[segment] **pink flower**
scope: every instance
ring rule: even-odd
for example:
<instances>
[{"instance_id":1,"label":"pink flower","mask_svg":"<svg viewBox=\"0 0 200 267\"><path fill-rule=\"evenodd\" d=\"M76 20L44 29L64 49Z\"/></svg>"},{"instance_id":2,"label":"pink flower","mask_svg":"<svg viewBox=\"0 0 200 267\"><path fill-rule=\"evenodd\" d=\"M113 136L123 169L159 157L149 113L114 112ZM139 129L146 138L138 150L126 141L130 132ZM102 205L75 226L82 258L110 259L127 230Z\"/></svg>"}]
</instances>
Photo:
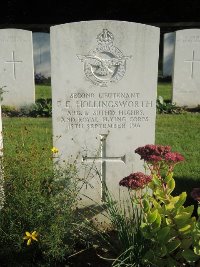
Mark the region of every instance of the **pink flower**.
<instances>
[{"instance_id":1,"label":"pink flower","mask_svg":"<svg viewBox=\"0 0 200 267\"><path fill-rule=\"evenodd\" d=\"M165 157L165 161L172 163L177 163L183 161L184 161L184 157L180 154L176 152L167 152L169 153L165 154L164 159Z\"/></svg>"},{"instance_id":2,"label":"pink flower","mask_svg":"<svg viewBox=\"0 0 200 267\"><path fill-rule=\"evenodd\" d=\"M192 192L191 193L191 197L195 200L199 202L200 202L200 188L193 188Z\"/></svg>"},{"instance_id":3,"label":"pink flower","mask_svg":"<svg viewBox=\"0 0 200 267\"><path fill-rule=\"evenodd\" d=\"M132 189L141 189L145 187L152 179L152 177L148 175L146 175L140 172L136 172L138 173L133 173L126 177L122 179L119 183L120 186L124 186L129 188Z\"/></svg>"},{"instance_id":4,"label":"pink flower","mask_svg":"<svg viewBox=\"0 0 200 267\"><path fill-rule=\"evenodd\" d=\"M176 163L180 162L184 160L184 157L180 154L176 152L171 152L171 148L170 146L154 145L145 145L147 146L137 148L134 152L138 154L142 157L140 158L143 159L147 162L153 164L155 164L159 162L160 161L164 161L168 163Z\"/></svg>"},{"instance_id":5,"label":"pink flower","mask_svg":"<svg viewBox=\"0 0 200 267\"><path fill-rule=\"evenodd\" d=\"M164 155L172 150L170 146L154 145L145 145L145 146L137 148L135 151L135 153L139 154L141 157L141 159L143 159L148 162L157 162L162 160Z\"/></svg>"},{"instance_id":6,"label":"pink flower","mask_svg":"<svg viewBox=\"0 0 200 267\"><path fill-rule=\"evenodd\" d=\"M157 162L162 161L162 157L160 156L155 155L151 155L150 157L149 155L149 161L152 162Z\"/></svg>"}]
</instances>

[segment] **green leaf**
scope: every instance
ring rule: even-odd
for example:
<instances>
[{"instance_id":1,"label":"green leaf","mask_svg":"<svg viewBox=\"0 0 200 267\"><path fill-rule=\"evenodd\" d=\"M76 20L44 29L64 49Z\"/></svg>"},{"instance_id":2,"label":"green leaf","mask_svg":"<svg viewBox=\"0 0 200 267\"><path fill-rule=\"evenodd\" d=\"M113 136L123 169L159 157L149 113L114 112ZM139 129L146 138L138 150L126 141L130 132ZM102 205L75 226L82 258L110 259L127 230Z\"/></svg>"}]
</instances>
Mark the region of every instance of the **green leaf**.
<instances>
[{"instance_id":1,"label":"green leaf","mask_svg":"<svg viewBox=\"0 0 200 267\"><path fill-rule=\"evenodd\" d=\"M199 247L195 246L194 249L194 253L199 256L200 256L200 247L198 246Z\"/></svg>"},{"instance_id":2,"label":"green leaf","mask_svg":"<svg viewBox=\"0 0 200 267\"><path fill-rule=\"evenodd\" d=\"M171 195L170 202L173 202L175 204L179 201L180 197L181 196L177 196L173 197Z\"/></svg>"},{"instance_id":3,"label":"green leaf","mask_svg":"<svg viewBox=\"0 0 200 267\"><path fill-rule=\"evenodd\" d=\"M177 225L179 228L183 228L189 224L190 222L191 224L191 214L186 212L183 212L179 214L174 217L174 220Z\"/></svg>"},{"instance_id":4,"label":"green leaf","mask_svg":"<svg viewBox=\"0 0 200 267\"><path fill-rule=\"evenodd\" d=\"M161 205L157 202L159 201L155 201L157 200L153 197L152 199L151 197L151 201L154 207L157 209L158 208L156 207L161 208Z\"/></svg>"},{"instance_id":5,"label":"green leaf","mask_svg":"<svg viewBox=\"0 0 200 267\"><path fill-rule=\"evenodd\" d=\"M182 255L188 263L195 262L200 258L199 256L194 253L195 252L190 249L187 249L183 251L182 254Z\"/></svg>"},{"instance_id":6,"label":"green leaf","mask_svg":"<svg viewBox=\"0 0 200 267\"><path fill-rule=\"evenodd\" d=\"M156 189L154 192L154 194L159 200L164 201L166 200L166 196L165 196L164 192L159 189Z\"/></svg>"},{"instance_id":7,"label":"green leaf","mask_svg":"<svg viewBox=\"0 0 200 267\"><path fill-rule=\"evenodd\" d=\"M194 209L194 205L191 205L187 207L186 208L182 207L180 209L181 212L185 212L190 213L190 215L191 217Z\"/></svg>"},{"instance_id":8,"label":"green leaf","mask_svg":"<svg viewBox=\"0 0 200 267\"><path fill-rule=\"evenodd\" d=\"M141 224L140 228L143 235L146 239L152 239L152 233L150 228L148 224L147 226L147 223L141 223Z\"/></svg>"},{"instance_id":9,"label":"green leaf","mask_svg":"<svg viewBox=\"0 0 200 267\"><path fill-rule=\"evenodd\" d=\"M167 204L165 207L167 212L168 211L172 211L170 210L174 209L174 204L172 203Z\"/></svg>"},{"instance_id":10,"label":"green leaf","mask_svg":"<svg viewBox=\"0 0 200 267\"><path fill-rule=\"evenodd\" d=\"M153 192L155 190L157 186L151 181L148 185L148 186Z\"/></svg>"},{"instance_id":11,"label":"green leaf","mask_svg":"<svg viewBox=\"0 0 200 267\"><path fill-rule=\"evenodd\" d=\"M166 260L163 258L157 257L153 254L155 254L155 252L151 250L149 250L145 255L143 260L144 266L162 267L167 266L166 264Z\"/></svg>"},{"instance_id":12,"label":"green leaf","mask_svg":"<svg viewBox=\"0 0 200 267\"><path fill-rule=\"evenodd\" d=\"M170 231L170 227L168 226L167 226L163 228L158 231L157 236L159 242L162 243L166 243L168 238L169 238L168 235Z\"/></svg>"},{"instance_id":13,"label":"green leaf","mask_svg":"<svg viewBox=\"0 0 200 267\"><path fill-rule=\"evenodd\" d=\"M160 187L161 186L161 182L159 178L155 175L153 175L153 177L152 181L153 181L155 185Z\"/></svg>"},{"instance_id":14,"label":"green leaf","mask_svg":"<svg viewBox=\"0 0 200 267\"><path fill-rule=\"evenodd\" d=\"M200 206L198 206L197 211L198 216L200 216Z\"/></svg>"},{"instance_id":15,"label":"green leaf","mask_svg":"<svg viewBox=\"0 0 200 267\"><path fill-rule=\"evenodd\" d=\"M165 182L168 183L172 178L173 180L173 172L170 172L165 178Z\"/></svg>"},{"instance_id":16,"label":"green leaf","mask_svg":"<svg viewBox=\"0 0 200 267\"><path fill-rule=\"evenodd\" d=\"M180 240L176 239L174 240L173 240L167 243L166 245L168 253L171 253L172 252L181 245L181 244Z\"/></svg>"},{"instance_id":17,"label":"green leaf","mask_svg":"<svg viewBox=\"0 0 200 267\"><path fill-rule=\"evenodd\" d=\"M158 230L159 227L160 229L161 221L161 217L159 213L158 213L155 221L153 222L152 227L152 232L157 232Z\"/></svg>"},{"instance_id":18,"label":"green leaf","mask_svg":"<svg viewBox=\"0 0 200 267\"><path fill-rule=\"evenodd\" d=\"M193 227L189 224L190 225L187 225L184 227L180 229L179 230L180 233L185 234L189 234L187 233L191 232L191 227Z\"/></svg>"},{"instance_id":19,"label":"green leaf","mask_svg":"<svg viewBox=\"0 0 200 267\"><path fill-rule=\"evenodd\" d=\"M192 238L187 238L189 239L183 239L181 242L181 247L184 249L188 249L192 244Z\"/></svg>"},{"instance_id":20,"label":"green leaf","mask_svg":"<svg viewBox=\"0 0 200 267\"><path fill-rule=\"evenodd\" d=\"M152 212L149 211L147 214L147 221L148 223L152 223L156 220L158 213L157 209Z\"/></svg>"},{"instance_id":21,"label":"green leaf","mask_svg":"<svg viewBox=\"0 0 200 267\"><path fill-rule=\"evenodd\" d=\"M170 192L170 193L174 190L175 186L175 181L172 177L171 181L170 179L167 184L168 188L168 192Z\"/></svg>"},{"instance_id":22,"label":"green leaf","mask_svg":"<svg viewBox=\"0 0 200 267\"><path fill-rule=\"evenodd\" d=\"M159 255L161 257L167 256L166 255L167 253L167 249L165 245L161 245L155 249L155 253Z\"/></svg>"},{"instance_id":23,"label":"green leaf","mask_svg":"<svg viewBox=\"0 0 200 267\"><path fill-rule=\"evenodd\" d=\"M186 201L187 193L186 192L182 192L179 196L179 199L175 205L176 208L178 208L182 206L185 202Z\"/></svg>"},{"instance_id":24,"label":"green leaf","mask_svg":"<svg viewBox=\"0 0 200 267\"><path fill-rule=\"evenodd\" d=\"M141 223L140 228L143 229L147 227L147 223Z\"/></svg>"},{"instance_id":25,"label":"green leaf","mask_svg":"<svg viewBox=\"0 0 200 267\"><path fill-rule=\"evenodd\" d=\"M167 226L168 225L172 225L173 223L173 221L169 218L165 218Z\"/></svg>"},{"instance_id":26,"label":"green leaf","mask_svg":"<svg viewBox=\"0 0 200 267\"><path fill-rule=\"evenodd\" d=\"M172 259L174 258L168 257L167 260L167 265L165 266L176 267L177 267L177 263L176 260Z\"/></svg>"},{"instance_id":27,"label":"green leaf","mask_svg":"<svg viewBox=\"0 0 200 267\"><path fill-rule=\"evenodd\" d=\"M145 199L144 198L142 202L143 206L144 212L148 212L150 208L149 202Z\"/></svg>"}]
</instances>

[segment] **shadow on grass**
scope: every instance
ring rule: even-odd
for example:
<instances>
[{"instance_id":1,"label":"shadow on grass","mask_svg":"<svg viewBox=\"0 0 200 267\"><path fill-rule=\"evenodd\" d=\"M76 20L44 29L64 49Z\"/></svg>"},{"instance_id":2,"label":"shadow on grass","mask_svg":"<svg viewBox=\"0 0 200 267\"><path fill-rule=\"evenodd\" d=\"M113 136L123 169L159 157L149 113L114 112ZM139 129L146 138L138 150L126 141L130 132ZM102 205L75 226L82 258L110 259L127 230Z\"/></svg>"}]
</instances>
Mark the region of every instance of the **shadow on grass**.
<instances>
[{"instance_id":1,"label":"shadow on grass","mask_svg":"<svg viewBox=\"0 0 200 267\"><path fill-rule=\"evenodd\" d=\"M172 81L172 77L170 76L159 76L158 78L158 82L163 83L171 83Z\"/></svg>"}]
</instances>

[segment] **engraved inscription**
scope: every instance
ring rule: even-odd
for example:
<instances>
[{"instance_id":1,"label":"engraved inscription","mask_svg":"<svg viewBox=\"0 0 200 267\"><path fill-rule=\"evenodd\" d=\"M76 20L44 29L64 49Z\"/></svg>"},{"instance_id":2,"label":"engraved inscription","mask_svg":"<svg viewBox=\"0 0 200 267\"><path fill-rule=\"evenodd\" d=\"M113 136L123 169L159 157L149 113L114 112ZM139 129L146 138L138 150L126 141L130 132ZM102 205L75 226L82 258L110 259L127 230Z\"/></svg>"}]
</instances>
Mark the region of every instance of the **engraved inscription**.
<instances>
[{"instance_id":1,"label":"engraved inscription","mask_svg":"<svg viewBox=\"0 0 200 267\"><path fill-rule=\"evenodd\" d=\"M117 157L108 157L106 154L106 140L108 136L108 134L100 134L100 156L96 156L92 157L88 156L84 156L83 155L82 160L87 162L91 162L95 161L96 162L100 161L101 165L100 175L101 183L101 200L104 201L105 199L105 192L106 174L106 162L121 162L125 163L126 157L126 155L121 156Z\"/></svg>"},{"instance_id":2,"label":"engraved inscription","mask_svg":"<svg viewBox=\"0 0 200 267\"><path fill-rule=\"evenodd\" d=\"M200 63L200 58L199 60L195 59L195 52L193 49L192 54L192 59L190 60L184 60L184 62L189 63L190 63L191 69L190 75L192 79L194 75L194 63Z\"/></svg>"},{"instance_id":3,"label":"engraved inscription","mask_svg":"<svg viewBox=\"0 0 200 267\"><path fill-rule=\"evenodd\" d=\"M150 121L149 114L149 109L153 108L155 104L154 101L145 99L138 92L126 93L110 93L104 92L100 93L94 92L96 93L71 93L67 98L62 100L58 99L57 102L57 107L61 110L62 116L57 117L57 120L61 123L65 125L66 130L73 129L99 129L103 130L118 129L139 128Z\"/></svg>"},{"instance_id":4,"label":"engraved inscription","mask_svg":"<svg viewBox=\"0 0 200 267\"><path fill-rule=\"evenodd\" d=\"M23 43L29 41L23 38L18 36L7 36L6 38L2 39L0 39L0 43L4 44L5 43L6 44L11 42L11 43L15 42L13 43Z\"/></svg>"},{"instance_id":5,"label":"engraved inscription","mask_svg":"<svg viewBox=\"0 0 200 267\"><path fill-rule=\"evenodd\" d=\"M190 36L182 36L178 38L180 39L177 39L177 42L188 43L196 43L200 42L200 36L198 35L192 35Z\"/></svg>"},{"instance_id":6,"label":"engraved inscription","mask_svg":"<svg viewBox=\"0 0 200 267\"><path fill-rule=\"evenodd\" d=\"M84 71L86 76L93 84L98 85L102 87L106 87L110 83L115 83L122 79L125 73L126 69L126 60L131 57L127 56L124 56L122 52L117 48L113 45L114 37L112 33L106 29L103 29L103 32L98 35L97 38L98 45L96 49L90 51L88 55L76 55L84 64Z\"/></svg>"},{"instance_id":7,"label":"engraved inscription","mask_svg":"<svg viewBox=\"0 0 200 267\"><path fill-rule=\"evenodd\" d=\"M4 62L7 63L11 63L13 66L13 77L16 81L16 64L21 63L24 61L16 60L15 59L15 54L13 50L12 53L12 60Z\"/></svg>"}]
</instances>

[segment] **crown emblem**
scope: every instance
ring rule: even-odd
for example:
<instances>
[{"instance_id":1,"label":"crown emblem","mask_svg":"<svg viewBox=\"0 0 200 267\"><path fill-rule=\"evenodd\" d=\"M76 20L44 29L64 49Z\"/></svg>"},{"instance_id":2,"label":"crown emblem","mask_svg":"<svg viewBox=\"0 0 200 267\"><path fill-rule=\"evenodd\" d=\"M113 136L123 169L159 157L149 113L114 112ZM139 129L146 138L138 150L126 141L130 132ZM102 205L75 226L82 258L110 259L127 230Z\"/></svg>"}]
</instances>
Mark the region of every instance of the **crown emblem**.
<instances>
[{"instance_id":1,"label":"crown emblem","mask_svg":"<svg viewBox=\"0 0 200 267\"><path fill-rule=\"evenodd\" d=\"M112 33L106 29L103 29L102 33L100 33L97 37L97 42L100 44L104 43L105 44L109 44L113 43L114 39L114 37Z\"/></svg>"},{"instance_id":2,"label":"crown emblem","mask_svg":"<svg viewBox=\"0 0 200 267\"><path fill-rule=\"evenodd\" d=\"M113 45L114 37L112 33L106 29L103 29L101 33L97 35L97 41L98 45L96 49L89 51L88 55L84 55L76 54L79 60L84 63L84 71L86 76L93 84L98 85L102 87L106 87L110 84L115 83L122 79L126 71L126 60L131 56L124 56L122 52L118 48Z\"/></svg>"}]
</instances>

